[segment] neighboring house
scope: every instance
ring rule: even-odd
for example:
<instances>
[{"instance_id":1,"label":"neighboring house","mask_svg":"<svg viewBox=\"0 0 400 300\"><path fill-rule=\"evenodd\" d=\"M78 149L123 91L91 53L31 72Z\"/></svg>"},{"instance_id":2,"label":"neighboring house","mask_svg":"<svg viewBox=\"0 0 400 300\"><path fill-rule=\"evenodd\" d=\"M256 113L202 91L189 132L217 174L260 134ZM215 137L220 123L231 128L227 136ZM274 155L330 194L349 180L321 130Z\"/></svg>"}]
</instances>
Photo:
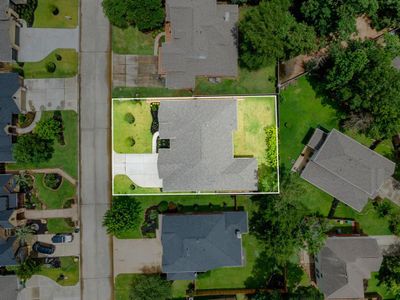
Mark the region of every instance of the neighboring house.
<instances>
[{"instance_id":1,"label":"neighboring house","mask_svg":"<svg viewBox=\"0 0 400 300\"><path fill-rule=\"evenodd\" d=\"M196 76L221 77L225 76L236 77L238 72L237 25L239 13L238 5L217 4L215 0L166 0L166 23L165 27L166 39L159 50L159 74L165 75L167 88L175 89L194 88Z\"/></svg>"},{"instance_id":2,"label":"neighboring house","mask_svg":"<svg viewBox=\"0 0 400 300\"><path fill-rule=\"evenodd\" d=\"M315 274L318 287L323 292L327 299L364 299L364 279L371 279L371 272L377 272L380 268L383 259L376 240L372 238L359 236L357 237L332 237L328 238L325 245L320 252L315 258Z\"/></svg>"},{"instance_id":3,"label":"neighboring house","mask_svg":"<svg viewBox=\"0 0 400 300\"><path fill-rule=\"evenodd\" d=\"M244 256L242 246L242 234L248 233L248 226L247 213L242 211L238 212L227 212L212 214L176 215L162 215L160 220L161 228L161 240L163 249L162 264L162 271L167 274L167 280L191 280L196 278L197 273L205 272L216 268L225 267L244 266Z\"/></svg>"},{"instance_id":4,"label":"neighboring house","mask_svg":"<svg viewBox=\"0 0 400 300\"><path fill-rule=\"evenodd\" d=\"M26 1L16 0L0 0L0 5L0 62L10 62L18 60L18 53L20 46L20 29L22 25L18 15L15 10L17 5L26 3Z\"/></svg>"},{"instance_id":5,"label":"neighboring house","mask_svg":"<svg viewBox=\"0 0 400 300\"><path fill-rule=\"evenodd\" d=\"M12 156L12 145L15 138L13 125L15 127L20 111L17 104L16 94L20 91L20 81L18 73L0 73L0 163L13 162L14 160Z\"/></svg>"},{"instance_id":6,"label":"neighboring house","mask_svg":"<svg viewBox=\"0 0 400 300\"><path fill-rule=\"evenodd\" d=\"M258 178L257 174L258 168L257 160L253 158L234 158L233 133L237 128L237 100L161 100L158 113L159 125L159 136L161 145L169 145L165 147L160 147L157 161L159 176L162 180L162 188L163 192L219 191L258 191Z\"/></svg>"},{"instance_id":7,"label":"neighboring house","mask_svg":"<svg viewBox=\"0 0 400 300\"><path fill-rule=\"evenodd\" d=\"M1 294L0 299L3 300L15 300L17 299L18 291L18 280L17 276L13 275L10 275L6 276L0 276L0 288Z\"/></svg>"},{"instance_id":8,"label":"neighboring house","mask_svg":"<svg viewBox=\"0 0 400 300\"><path fill-rule=\"evenodd\" d=\"M395 163L364 146L353 139L334 129L331 132L327 133L317 128L300 157L296 162L292 170L301 172L301 177L324 191L358 211L362 211L369 199L377 198L379 189L386 181L391 179L395 169Z\"/></svg>"}]
</instances>

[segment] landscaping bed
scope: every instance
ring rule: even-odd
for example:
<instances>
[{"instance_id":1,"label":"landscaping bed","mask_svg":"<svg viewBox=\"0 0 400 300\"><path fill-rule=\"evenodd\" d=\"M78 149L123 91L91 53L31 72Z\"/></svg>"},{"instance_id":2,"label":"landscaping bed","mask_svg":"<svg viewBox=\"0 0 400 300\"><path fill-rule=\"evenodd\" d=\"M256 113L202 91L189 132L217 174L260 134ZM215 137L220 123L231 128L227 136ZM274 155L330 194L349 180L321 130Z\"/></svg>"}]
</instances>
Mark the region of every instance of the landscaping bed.
<instances>
[{"instance_id":1,"label":"landscaping bed","mask_svg":"<svg viewBox=\"0 0 400 300\"><path fill-rule=\"evenodd\" d=\"M39 0L37 7L35 11L34 18L33 27L42 28L74 28L78 26L78 16L79 0Z\"/></svg>"},{"instance_id":2,"label":"landscaping bed","mask_svg":"<svg viewBox=\"0 0 400 300\"><path fill-rule=\"evenodd\" d=\"M45 276L55 281L60 285L65 286L69 286L76 285L79 281L79 259L76 257L60 257L59 259L61 264L60 268L56 268L47 266L42 266L40 271L36 274L39 275Z\"/></svg>"},{"instance_id":3,"label":"landscaping bed","mask_svg":"<svg viewBox=\"0 0 400 300\"><path fill-rule=\"evenodd\" d=\"M25 128L32 124L33 121L35 117L36 112L29 112L25 114L19 114L18 117L18 121L17 126L20 128Z\"/></svg>"},{"instance_id":4,"label":"landscaping bed","mask_svg":"<svg viewBox=\"0 0 400 300\"><path fill-rule=\"evenodd\" d=\"M188 90L177 90L164 88L150 87L138 87L134 88L124 87L117 87L112 90L112 98L135 98L158 97L189 97L193 94Z\"/></svg>"}]
</instances>

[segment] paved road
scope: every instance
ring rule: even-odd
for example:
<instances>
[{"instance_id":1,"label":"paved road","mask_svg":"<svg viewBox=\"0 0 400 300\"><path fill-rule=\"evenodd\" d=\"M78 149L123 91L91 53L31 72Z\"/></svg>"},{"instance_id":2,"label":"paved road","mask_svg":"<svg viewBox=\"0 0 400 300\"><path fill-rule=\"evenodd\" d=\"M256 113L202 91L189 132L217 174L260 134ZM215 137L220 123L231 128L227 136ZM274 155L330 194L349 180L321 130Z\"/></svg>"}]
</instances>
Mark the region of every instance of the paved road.
<instances>
[{"instance_id":1,"label":"paved road","mask_svg":"<svg viewBox=\"0 0 400 300\"><path fill-rule=\"evenodd\" d=\"M109 206L111 194L111 182L109 142L110 122L110 58L110 27L108 21L104 16L100 0L81 0L81 67L80 72L81 76L80 87L80 172L81 219L82 295L82 300L109 300L113 298L112 288L113 284L112 265L112 241L102 226L102 218Z\"/></svg>"}]
</instances>

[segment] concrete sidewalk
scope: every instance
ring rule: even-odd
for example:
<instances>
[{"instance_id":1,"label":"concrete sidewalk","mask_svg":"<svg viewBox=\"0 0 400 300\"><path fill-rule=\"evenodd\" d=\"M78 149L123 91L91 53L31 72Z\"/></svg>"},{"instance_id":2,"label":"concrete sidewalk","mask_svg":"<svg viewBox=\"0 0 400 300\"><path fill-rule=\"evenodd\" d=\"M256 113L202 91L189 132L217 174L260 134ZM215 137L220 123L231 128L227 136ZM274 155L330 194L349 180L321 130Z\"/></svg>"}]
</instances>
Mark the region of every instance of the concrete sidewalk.
<instances>
[{"instance_id":1,"label":"concrete sidewalk","mask_svg":"<svg viewBox=\"0 0 400 300\"><path fill-rule=\"evenodd\" d=\"M25 218L31 220L37 220L53 218L70 218L74 221L78 221L78 216L77 205L73 204L71 208L63 209L36 210L30 209L29 209L25 211Z\"/></svg>"}]
</instances>

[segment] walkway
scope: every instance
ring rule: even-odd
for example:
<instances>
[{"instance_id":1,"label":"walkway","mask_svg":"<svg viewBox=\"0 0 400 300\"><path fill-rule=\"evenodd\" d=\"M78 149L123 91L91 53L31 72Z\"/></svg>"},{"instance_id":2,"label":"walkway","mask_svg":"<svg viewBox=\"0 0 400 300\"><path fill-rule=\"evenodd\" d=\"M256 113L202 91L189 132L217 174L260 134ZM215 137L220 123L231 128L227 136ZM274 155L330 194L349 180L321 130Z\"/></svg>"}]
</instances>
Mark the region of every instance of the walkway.
<instances>
[{"instance_id":1,"label":"walkway","mask_svg":"<svg viewBox=\"0 0 400 300\"><path fill-rule=\"evenodd\" d=\"M74 221L78 221L78 212L76 204L74 204L71 208L61 209L51 209L41 210L29 209L25 210L25 218L31 220L37 220L55 218L71 218L73 222Z\"/></svg>"},{"instance_id":2,"label":"walkway","mask_svg":"<svg viewBox=\"0 0 400 300\"><path fill-rule=\"evenodd\" d=\"M18 53L18 60L22 62L36 62L43 59L56 49L61 48L67 48L79 51L79 28L73 29L38 28L32 28L24 27L20 29L20 49Z\"/></svg>"},{"instance_id":3,"label":"walkway","mask_svg":"<svg viewBox=\"0 0 400 300\"><path fill-rule=\"evenodd\" d=\"M47 277L39 275L35 275L27 282L26 287L19 292L17 300L80 300L80 284L73 286L61 286L57 283L51 279Z\"/></svg>"},{"instance_id":4,"label":"walkway","mask_svg":"<svg viewBox=\"0 0 400 300\"><path fill-rule=\"evenodd\" d=\"M166 36L166 33L165 32L161 32L155 37L154 44L154 48L153 52L154 56L158 56L158 52L160 44L160 40L161 38Z\"/></svg>"},{"instance_id":5,"label":"walkway","mask_svg":"<svg viewBox=\"0 0 400 300\"><path fill-rule=\"evenodd\" d=\"M110 81L111 77L110 60L111 56L110 25L103 13L102 0L81 0L81 34L80 73L80 194L81 216L81 274L82 300L113 300L112 249L112 240L102 225L103 216L111 204L111 187L110 160L111 154L108 150L110 141L110 104L111 100Z\"/></svg>"},{"instance_id":6,"label":"walkway","mask_svg":"<svg viewBox=\"0 0 400 300\"><path fill-rule=\"evenodd\" d=\"M382 198L386 198L390 200L394 203L400 206L400 182L396 181L394 178L390 178L385 182L379 190L378 192L380 197Z\"/></svg>"},{"instance_id":7,"label":"walkway","mask_svg":"<svg viewBox=\"0 0 400 300\"><path fill-rule=\"evenodd\" d=\"M23 128L15 127L17 134L25 134L30 132L33 131L33 130L38 122L40 121L42 113L42 111L38 110L40 111L36 111L35 114L34 120L32 122L29 126Z\"/></svg>"},{"instance_id":8,"label":"walkway","mask_svg":"<svg viewBox=\"0 0 400 300\"><path fill-rule=\"evenodd\" d=\"M28 172L33 173L55 173L61 176L70 182L71 184L76 185L77 185L77 180L75 179L63 170L58 168L44 168L42 169L31 169L27 170Z\"/></svg>"},{"instance_id":9,"label":"walkway","mask_svg":"<svg viewBox=\"0 0 400 300\"><path fill-rule=\"evenodd\" d=\"M24 86L26 89L25 105L28 107L22 108L28 111L51 110L71 110L78 111L78 77L77 76L70 78L62 78L40 79L24 79Z\"/></svg>"}]
</instances>

